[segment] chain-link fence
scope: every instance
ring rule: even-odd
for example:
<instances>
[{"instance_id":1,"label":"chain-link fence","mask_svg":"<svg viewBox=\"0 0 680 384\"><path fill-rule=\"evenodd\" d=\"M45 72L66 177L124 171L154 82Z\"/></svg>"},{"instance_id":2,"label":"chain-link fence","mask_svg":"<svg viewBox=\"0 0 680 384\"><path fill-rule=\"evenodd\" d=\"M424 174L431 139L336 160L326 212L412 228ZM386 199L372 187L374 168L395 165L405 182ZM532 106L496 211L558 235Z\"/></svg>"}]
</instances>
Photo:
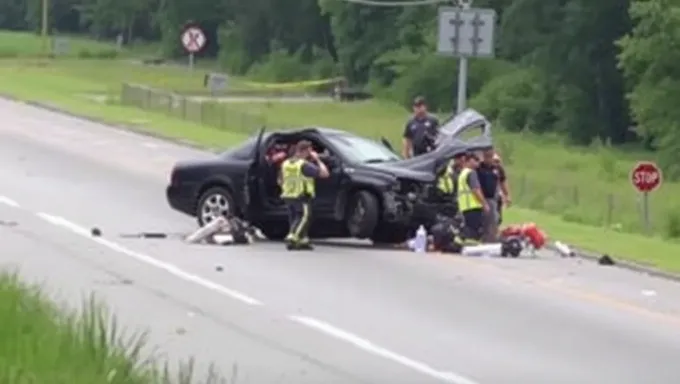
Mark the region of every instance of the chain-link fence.
<instances>
[{"instance_id":1,"label":"chain-link fence","mask_svg":"<svg viewBox=\"0 0 680 384\"><path fill-rule=\"evenodd\" d=\"M123 83L120 98L121 104L165 114L169 116L231 132L251 133L255 129L267 124L266 119L260 115L248 113L229 106L222 102L216 101L208 97L188 96L157 89L142 85Z\"/></svg>"},{"instance_id":2,"label":"chain-link fence","mask_svg":"<svg viewBox=\"0 0 680 384\"><path fill-rule=\"evenodd\" d=\"M578 180L562 179L556 175L553 179L543 179L530 174L524 170L514 175L511 171L509 176L514 202L519 206L554 214L570 222L606 227L618 231L655 234L680 239L680 205L676 204L671 191L667 190L657 191L649 195L649 205L648 224L645 217L643 197L630 186L623 186L620 182L615 184L586 184Z\"/></svg>"}]
</instances>

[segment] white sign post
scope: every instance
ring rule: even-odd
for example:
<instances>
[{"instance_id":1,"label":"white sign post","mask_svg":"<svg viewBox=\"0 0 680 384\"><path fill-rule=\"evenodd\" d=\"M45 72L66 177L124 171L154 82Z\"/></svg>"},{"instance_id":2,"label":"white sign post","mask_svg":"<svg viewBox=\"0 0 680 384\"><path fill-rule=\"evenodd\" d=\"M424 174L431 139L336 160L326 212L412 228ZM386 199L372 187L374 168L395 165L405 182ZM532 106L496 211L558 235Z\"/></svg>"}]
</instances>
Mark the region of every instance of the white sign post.
<instances>
[{"instance_id":1,"label":"white sign post","mask_svg":"<svg viewBox=\"0 0 680 384\"><path fill-rule=\"evenodd\" d=\"M196 53L203 49L206 43L206 38L204 33L199 27L195 26L189 26L182 32L181 37L181 42L185 50L189 55L189 66L192 71L194 67L195 52Z\"/></svg>"},{"instance_id":2,"label":"white sign post","mask_svg":"<svg viewBox=\"0 0 680 384\"><path fill-rule=\"evenodd\" d=\"M468 59L474 57L494 57L494 30L496 19L496 12L492 9L477 9L471 8L472 0L457 0L458 7L439 7L439 21L437 50L440 55L459 57L457 100L457 114L466 109L467 95Z\"/></svg>"}]
</instances>

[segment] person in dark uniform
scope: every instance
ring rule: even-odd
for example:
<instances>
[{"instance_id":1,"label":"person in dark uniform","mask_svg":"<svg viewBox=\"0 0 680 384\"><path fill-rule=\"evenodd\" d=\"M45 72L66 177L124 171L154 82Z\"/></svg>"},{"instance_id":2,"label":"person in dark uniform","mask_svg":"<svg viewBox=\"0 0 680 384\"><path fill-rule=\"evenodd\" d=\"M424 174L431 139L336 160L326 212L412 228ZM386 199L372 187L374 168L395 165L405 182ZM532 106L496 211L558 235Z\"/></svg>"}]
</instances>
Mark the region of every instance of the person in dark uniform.
<instances>
[{"instance_id":1,"label":"person in dark uniform","mask_svg":"<svg viewBox=\"0 0 680 384\"><path fill-rule=\"evenodd\" d=\"M497 152L494 153L493 162L496 166L498 170L500 185L500 192L498 202L498 224L500 225L502 222L502 212L504 207L508 207L512 203L510 192L509 184L507 180L507 175L500 156Z\"/></svg>"},{"instance_id":2,"label":"person in dark uniform","mask_svg":"<svg viewBox=\"0 0 680 384\"><path fill-rule=\"evenodd\" d=\"M499 216L499 200L501 196L501 181L505 176L501 168L495 163L494 159L495 151L491 148L483 151L483 159L477 170L479 180L482 192L486 201L490 208L485 216L484 225L484 234L483 238L485 242L495 242L498 236Z\"/></svg>"},{"instance_id":3,"label":"person in dark uniform","mask_svg":"<svg viewBox=\"0 0 680 384\"><path fill-rule=\"evenodd\" d=\"M474 153L468 153L462 168L457 179L457 200L459 210L463 217L464 224L461 233L463 240L467 243L475 243L482 239L483 232L484 218L490 208L482 192L477 170L480 161Z\"/></svg>"},{"instance_id":4,"label":"person in dark uniform","mask_svg":"<svg viewBox=\"0 0 680 384\"><path fill-rule=\"evenodd\" d=\"M434 149L435 140L439 126L439 122L437 118L429 114L427 108L426 103L424 98L419 96L414 99L413 106L413 115L406 124L403 134L403 143L402 154L404 158L409 158L426 153Z\"/></svg>"},{"instance_id":5,"label":"person in dark uniform","mask_svg":"<svg viewBox=\"0 0 680 384\"><path fill-rule=\"evenodd\" d=\"M319 155L313 151L311 141L301 141L296 144L294 155L282 162L279 183L282 190L281 197L288 206L289 214L289 233L285 238L288 250L312 249L308 236L308 230L311 219L311 201L315 196L315 178L329 178L329 172L325 164L319 159Z\"/></svg>"}]
</instances>

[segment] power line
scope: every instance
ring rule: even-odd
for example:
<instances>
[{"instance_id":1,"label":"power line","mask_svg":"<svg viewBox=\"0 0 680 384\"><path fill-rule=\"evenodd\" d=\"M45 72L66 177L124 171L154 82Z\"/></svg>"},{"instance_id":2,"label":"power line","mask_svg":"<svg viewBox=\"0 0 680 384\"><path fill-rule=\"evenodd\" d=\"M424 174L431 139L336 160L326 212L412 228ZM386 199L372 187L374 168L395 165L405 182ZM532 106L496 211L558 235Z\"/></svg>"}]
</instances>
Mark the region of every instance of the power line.
<instances>
[{"instance_id":1,"label":"power line","mask_svg":"<svg viewBox=\"0 0 680 384\"><path fill-rule=\"evenodd\" d=\"M450 3L452 0L415 0L393 1L367 0L341 0L346 2L355 4L371 6L380 7L404 7L419 6L432 5L444 3Z\"/></svg>"}]
</instances>

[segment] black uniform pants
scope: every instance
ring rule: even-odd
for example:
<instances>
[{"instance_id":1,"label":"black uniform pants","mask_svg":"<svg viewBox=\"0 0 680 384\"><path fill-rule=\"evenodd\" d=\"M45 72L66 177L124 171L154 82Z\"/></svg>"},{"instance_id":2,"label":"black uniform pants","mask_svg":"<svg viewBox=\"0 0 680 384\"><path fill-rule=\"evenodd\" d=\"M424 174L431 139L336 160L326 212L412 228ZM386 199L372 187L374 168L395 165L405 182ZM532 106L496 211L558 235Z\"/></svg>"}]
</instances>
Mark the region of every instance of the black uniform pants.
<instances>
[{"instance_id":1,"label":"black uniform pants","mask_svg":"<svg viewBox=\"0 0 680 384\"><path fill-rule=\"evenodd\" d=\"M482 208L479 208L466 211L462 213L464 221L464 227L462 233L463 238L467 240L475 240L479 241L482 237L484 228L485 218L484 212Z\"/></svg>"},{"instance_id":2,"label":"black uniform pants","mask_svg":"<svg viewBox=\"0 0 680 384\"><path fill-rule=\"evenodd\" d=\"M308 231L311 220L311 202L307 199L286 199L285 202L288 208L289 218L289 233L287 239L292 242L297 243L303 243L308 242Z\"/></svg>"},{"instance_id":3,"label":"black uniform pants","mask_svg":"<svg viewBox=\"0 0 680 384\"><path fill-rule=\"evenodd\" d=\"M499 225L502 224L503 216L502 218L503 206L503 200L500 196L498 199L497 205L498 219L498 223Z\"/></svg>"}]
</instances>

